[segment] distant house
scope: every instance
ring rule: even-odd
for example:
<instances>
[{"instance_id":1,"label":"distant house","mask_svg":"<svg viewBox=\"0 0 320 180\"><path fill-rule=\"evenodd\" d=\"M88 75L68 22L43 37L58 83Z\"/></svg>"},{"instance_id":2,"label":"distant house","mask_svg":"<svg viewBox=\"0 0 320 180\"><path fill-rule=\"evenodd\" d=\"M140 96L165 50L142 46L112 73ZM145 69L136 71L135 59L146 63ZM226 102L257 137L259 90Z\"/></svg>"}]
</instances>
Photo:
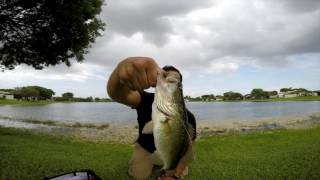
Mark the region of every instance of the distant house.
<instances>
[{"instance_id":1,"label":"distant house","mask_svg":"<svg viewBox=\"0 0 320 180\"><path fill-rule=\"evenodd\" d=\"M288 91L286 92L280 92L278 95L279 98L287 98L298 97L299 95L297 92L293 91Z\"/></svg>"},{"instance_id":2,"label":"distant house","mask_svg":"<svg viewBox=\"0 0 320 180\"><path fill-rule=\"evenodd\" d=\"M246 94L245 96L244 94L244 99L251 99L251 94Z\"/></svg>"},{"instance_id":3,"label":"distant house","mask_svg":"<svg viewBox=\"0 0 320 180\"><path fill-rule=\"evenodd\" d=\"M313 95L313 93L309 91L304 91L297 89L289 91L283 93L282 97L286 98L299 97L305 96L309 96Z\"/></svg>"},{"instance_id":4,"label":"distant house","mask_svg":"<svg viewBox=\"0 0 320 180\"><path fill-rule=\"evenodd\" d=\"M279 98L284 98L285 93L283 92L279 92L278 95Z\"/></svg>"},{"instance_id":5,"label":"distant house","mask_svg":"<svg viewBox=\"0 0 320 180\"><path fill-rule=\"evenodd\" d=\"M298 94L292 93L294 94L286 94L285 93L284 98L289 98L298 97Z\"/></svg>"},{"instance_id":6,"label":"distant house","mask_svg":"<svg viewBox=\"0 0 320 180\"><path fill-rule=\"evenodd\" d=\"M278 93L277 95L269 95L269 98L278 98L279 97Z\"/></svg>"},{"instance_id":7,"label":"distant house","mask_svg":"<svg viewBox=\"0 0 320 180\"><path fill-rule=\"evenodd\" d=\"M0 99L14 99L14 95L11 93L3 91L0 91Z\"/></svg>"},{"instance_id":8,"label":"distant house","mask_svg":"<svg viewBox=\"0 0 320 180\"><path fill-rule=\"evenodd\" d=\"M267 91L269 96L269 98L279 98L278 92L275 90L273 91Z\"/></svg>"},{"instance_id":9,"label":"distant house","mask_svg":"<svg viewBox=\"0 0 320 180\"><path fill-rule=\"evenodd\" d=\"M301 93L295 90L290 90L292 91L288 91L284 93L284 98L288 98L297 97L301 95L298 93Z\"/></svg>"},{"instance_id":10,"label":"distant house","mask_svg":"<svg viewBox=\"0 0 320 180\"><path fill-rule=\"evenodd\" d=\"M316 90L318 91L312 91L312 95L315 96L320 96L320 90Z\"/></svg>"}]
</instances>

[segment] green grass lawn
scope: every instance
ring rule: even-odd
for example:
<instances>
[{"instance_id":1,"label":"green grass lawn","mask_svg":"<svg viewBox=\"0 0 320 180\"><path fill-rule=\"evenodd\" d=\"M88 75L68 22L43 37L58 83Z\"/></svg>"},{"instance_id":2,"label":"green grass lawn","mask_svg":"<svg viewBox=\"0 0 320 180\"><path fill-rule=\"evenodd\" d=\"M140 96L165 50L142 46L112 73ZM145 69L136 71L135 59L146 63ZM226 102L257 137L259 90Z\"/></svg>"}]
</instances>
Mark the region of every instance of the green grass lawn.
<instances>
[{"instance_id":1,"label":"green grass lawn","mask_svg":"<svg viewBox=\"0 0 320 180\"><path fill-rule=\"evenodd\" d=\"M12 99L0 99L0 105L40 105L52 103L54 102L50 101L30 101L22 100L24 101L19 101L15 99L11 100Z\"/></svg>"},{"instance_id":2,"label":"green grass lawn","mask_svg":"<svg viewBox=\"0 0 320 180\"><path fill-rule=\"evenodd\" d=\"M192 164L190 170L190 174L187 179L320 179L320 127L310 129L294 130L283 130L260 132L245 134L223 135L204 138L199 139L194 146L196 158ZM132 148L130 145L120 144L96 143L82 140L31 132L29 131L6 128L0 128L0 179L40 179L45 176L49 176L76 169L91 169L104 179L130 179L126 173L128 161L132 152Z\"/></svg>"}]
</instances>

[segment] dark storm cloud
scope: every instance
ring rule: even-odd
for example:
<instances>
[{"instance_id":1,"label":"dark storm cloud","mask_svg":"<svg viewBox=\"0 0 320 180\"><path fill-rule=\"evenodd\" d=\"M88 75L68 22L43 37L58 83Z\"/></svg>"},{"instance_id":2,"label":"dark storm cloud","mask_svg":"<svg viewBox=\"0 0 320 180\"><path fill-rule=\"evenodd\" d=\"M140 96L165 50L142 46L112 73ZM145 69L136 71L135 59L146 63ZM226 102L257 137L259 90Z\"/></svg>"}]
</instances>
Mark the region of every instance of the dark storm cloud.
<instances>
[{"instance_id":1,"label":"dark storm cloud","mask_svg":"<svg viewBox=\"0 0 320 180\"><path fill-rule=\"evenodd\" d=\"M312 53L316 53L320 52L320 23L315 23L313 28L309 30L306 34L299 36L291 43L293 44L288 45L289 50L290 48L290 53L293 54ZM318 17L320 22L320 14Z\"/></svg>"},{"instance_id":2,"label":"dark storm cloud","mask_svg":"<svg viewBox=\"0 0 320 180\"><path fill-rule=\"evenodd\" d=\"M274 2L279 3L283 5L283 7L288 9L289 10L296 12L302 13L306 12L310 12L315 11L320 9L320 1L318 0L285 0L281 1L276 1Z\"/></svg>"}]
</instances>

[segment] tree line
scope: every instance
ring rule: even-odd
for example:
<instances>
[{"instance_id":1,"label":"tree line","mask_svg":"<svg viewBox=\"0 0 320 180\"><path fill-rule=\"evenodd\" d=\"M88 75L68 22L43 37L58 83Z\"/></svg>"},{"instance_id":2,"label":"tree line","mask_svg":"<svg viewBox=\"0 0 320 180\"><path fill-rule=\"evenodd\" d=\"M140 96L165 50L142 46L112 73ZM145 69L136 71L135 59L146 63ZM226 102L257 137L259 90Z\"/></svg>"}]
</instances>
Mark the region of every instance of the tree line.
<instances>
[{"instance_id":1,"label":"tree line","mask_svg":"<svg viewBox=\"0 0 320 180\"><path fill-rule=\"evenodd\" d=\"M71 92L67 92L63 93L61 97L54 97L53 99L56 101L64 101L81 102L111 102L112 100L108 98L100 98L96 97L94 98L91 96L85 98L81 97L74 97L74 94Z\"/></svg>"},{"instance_id":2,"label":"tree line","mask_svg":"<svg viewBox=\"0 0 320 180\"><path fill-rule=\"evenodd\" d=\"M51 89L46 88L39 86L27 86L23 87L17 87L13 89L0 89L1 90L13 94L15 99L22 100L33 100L31 101L40 100L45 100L53 98L51 97L56 93Z\"/></svg>"},{"instance_id":3,"label":"tree line","mask_svg":"<svg viewBox=\"0 0 320 180\"><path fill-rule=\"evenodd\" d=\"M13 89L0 89L0 91L4 91L13 94L15 99L21 100L34 101L45 100L62 101L83 102L109 102L112 100L108 98L97 98L99 97L93 98L92 96L84 98L82 97L74 97L74 94L71 92L67 92L63 93L61 97L53 97L54 94L55 96L55 92L51 89L39 86L27 86L23 87L17 87Z\"/></svg>"},{"instance_id":4,"label":"tree line","mask_svg":"<svg viewBox=\"0 0 320 180\"><path fill-rule=\"evenodd\" d=\"M96 97L94 98L91 96L83 98L84 97L74 97L74 94L71 92L67 92L63 93L61 97L52 97L56 93L51 89L39 86L27 86L23 87L19 87L12 89L0 89L0 91L5 91L13 94L15 99L22 100L34 101L43 100L64 101L81 102L109 102L113 100L106 98L100 98ZM206 101L223 100L230 101L248 99L266 99L274 97L278 97L278 91L265 91L260 88L254 88L249 94L243 95L239 92L229 91L222 94L224 95L219 95L215 96L214 94L209 94L196 97L186 96L184 98L189 101ZM303 93L307 94L313 92L303 88L289 88L281 88L279 93Z\"/></svg>"},{"instance_id":5,"label":"tree line","mask_svg":"<svg viewBox=\"0 0 320 180\"><path fill-rule=\"evenodd\" d=\"M214 94L209 94L196 97L186 96L185 97L186 100L191 101L205 101L224 100L228 101L230 100L235 101L233 100L253 99L266 99L279 96L277 91L266 91L260 88L255 88L249 93L251 94L242 95L242 94L238 92L230 91L223 93L223 95L219 95L215 96ZM304 88L295 88L289 87L291 88L281 88L280 91L282 93L288 93L292 92L297 93L303 93L307 94L313 92Z\"/></svg>"}]
</instances>

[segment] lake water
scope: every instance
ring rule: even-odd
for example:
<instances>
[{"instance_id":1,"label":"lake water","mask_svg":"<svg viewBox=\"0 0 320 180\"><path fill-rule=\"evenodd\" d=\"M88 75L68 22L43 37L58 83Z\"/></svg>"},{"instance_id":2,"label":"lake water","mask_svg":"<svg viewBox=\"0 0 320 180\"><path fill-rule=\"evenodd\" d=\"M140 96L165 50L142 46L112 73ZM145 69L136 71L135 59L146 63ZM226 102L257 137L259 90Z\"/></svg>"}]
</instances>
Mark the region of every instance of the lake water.
<instances>
[{"instance_id":1,"label":"lake water","mask_svg":"<svg viewBox=\"0 0 320 180\"><path fill-rule=\"evenodd\" d=\"M15 119L25 119L48 120L67 122L94 123L108 123L121 125L131 123L136 123L137 114L135 110L123 105L116 103L52 103L54 104L25 106L14 105L0 106L0 117L9 117ZM278 118L290 116L292 117L316 113L320 113L320 101L293 102L289 101L287 102L215 102L211 103L193 102L188 102L187 106L190 111L194 113L199 123L204 122L221 122L232 121L236 122L247 121L253 121L266 118Z\"/></svg>"}]
</instances>

